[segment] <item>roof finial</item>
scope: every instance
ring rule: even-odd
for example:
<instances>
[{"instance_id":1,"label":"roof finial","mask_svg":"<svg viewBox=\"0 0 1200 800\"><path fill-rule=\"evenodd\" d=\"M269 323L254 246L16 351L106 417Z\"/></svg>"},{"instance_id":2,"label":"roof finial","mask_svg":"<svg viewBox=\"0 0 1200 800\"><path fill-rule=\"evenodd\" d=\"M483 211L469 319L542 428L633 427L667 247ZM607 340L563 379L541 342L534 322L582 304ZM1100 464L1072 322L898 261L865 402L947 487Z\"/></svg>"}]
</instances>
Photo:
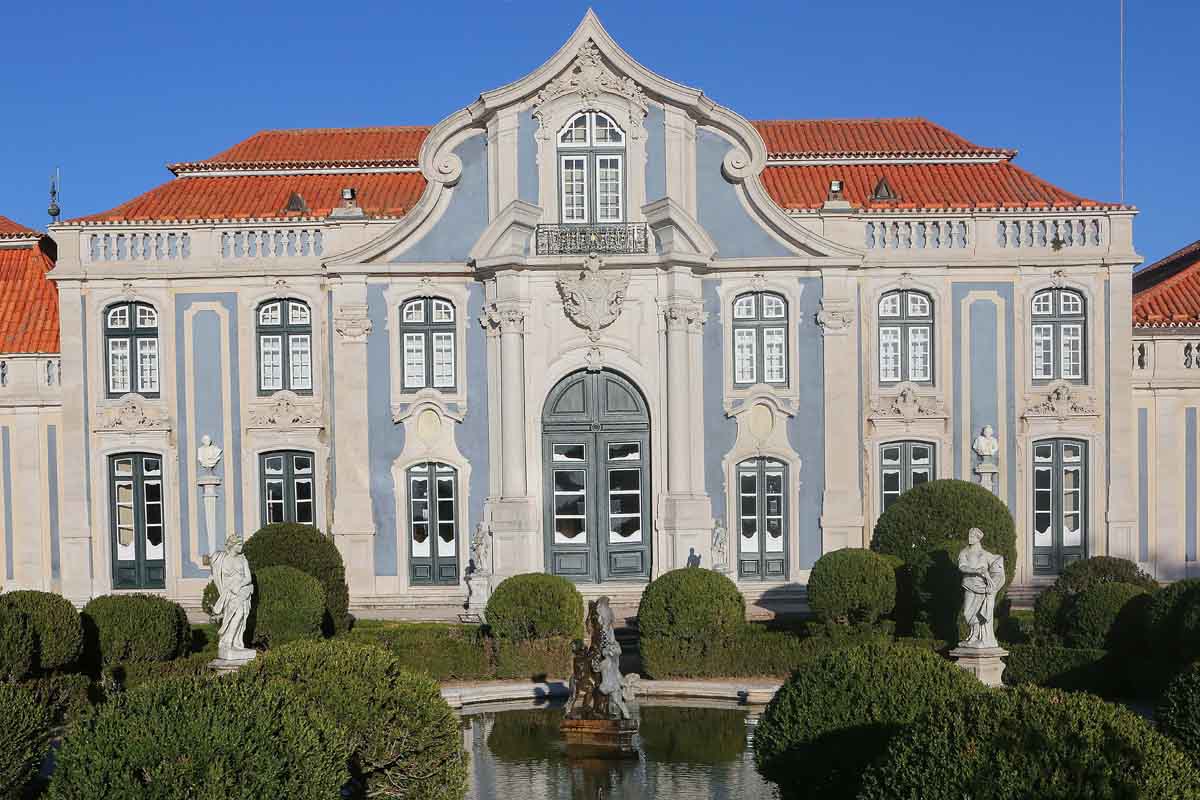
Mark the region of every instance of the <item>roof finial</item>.
<instances>
[{"instance_id":1,"label":"roof finial","mask_svg":"<svg viewBox=\"0 0 1200 800\"><path fill-rule=\"evenodd\" d=\"M60 183L60 172L57 166L54 173L50 179L50 189L49 187L50 201L47 210L47 212L53 222L57 222L61 213L61 209L57 201Z\"/></svg>"}]
</instances>

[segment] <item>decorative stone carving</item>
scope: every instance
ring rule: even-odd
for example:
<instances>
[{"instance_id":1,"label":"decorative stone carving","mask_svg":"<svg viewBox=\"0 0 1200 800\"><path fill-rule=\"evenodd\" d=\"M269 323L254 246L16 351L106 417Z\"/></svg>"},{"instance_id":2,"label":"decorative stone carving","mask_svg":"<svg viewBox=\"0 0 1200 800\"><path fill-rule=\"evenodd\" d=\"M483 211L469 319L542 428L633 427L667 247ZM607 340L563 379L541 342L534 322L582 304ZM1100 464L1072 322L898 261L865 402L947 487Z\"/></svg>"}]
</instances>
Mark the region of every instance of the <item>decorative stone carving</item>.
<instances>
[{"instance_id":1,"label":"decorative stone carving","mask_svg":"<svg viewBox=\"0 0 1200 800\"><path fill-rule=\"evenodd\" d=\"M170 431L170 422L167 417L147 408L143 398L134 394L129 394L122 397L117 406L100 412L95 427L96 431L119 431L133 433L141 431Z\"/></svg>"},{"instance_id":2,"label":"decorative stone carving","mask_svg":"<svg viewBox=\"0 0 1200 800\"><path fill-rule=\"evenodd\" d=\"M603 352L599 346L594 345L590 347L585 355L585 367L588 372L598 372L604 369L604 361Z\"/></svg>"},{"instance_id":3,"label":"decorative stone carving","mask_svg":"<svg viewBox=\"0 0 1200 800\"><path fill-rule=\"evenodd\" d=\"M824 334L845 334L854 321L854 314L848 301L826 303L822 300L821 307L816 316L816 323L822 327Z\"/></svg>"},{"instance_id":4,"label":"decorative stone carving","mask_svg":"<svg viewBox=\"0 0 1200 800\"><path fill-rule=\"evenodd\" d=\"M524 334L525 310L519 307L493 303L484 307L480 322L489 335L508 333Z\"/></svg>"},{"instance_id":5,"label":"decorative stone carving","mask_svg":"<svg viewBox=\"0 0 1200 800\"><path fill-rule=\"evenodd\" d=\"M268 403L251 409L249 427L260 428L306 428L323 427L319 410L312 405L299 403L295 394L287 391L282 391L274 394Z\"/></svg>"},{"instance_id":6,"label":"decorative stone carving","mask_svg":"<svg viewBox=\"0 0 1200 800\"><path fill-rule=\"evenodd\" d=\"M975 472L978 477L979 484L993 493L997 495L997 477L999 470L996 460L1000 445L991 425L985 425L972 445L972 449L979 458L979 462L975 468Z\"/></svg>"},{"instance_id":7,"label":"decorative stone carving","mask_svg":"<svg viewBox=\"0 0 1200 800\"><path fill-rule=\"evenodd\" d=\"M870 415L872 419L897 419L908 423L921 418L946 418L947 414L940 401L935 397L920 397L915 385L907 382L900 384L898 395L888 398L882 398L873 404Z\"/></svg>"},{"instance_id":8,"label":"decorative stone carving","mask_svg":"<svg viewBox=\"0 0 1200 800\"><path fill-rule=\"evenodd\" d=\"M199 464L211 474L221 459L223 453L221 448L213 444L210 436L204 435L201 439L201 444L197 451L197 459Z\"/></svg>"},{"instance_id":9,"label":"decorative stone carving","mask_svg":"<svg viewBox=\"0 0 1200 800\"><path fill-rule=\"evenodd\" d=\"M632 699L632 688L637 676L622 676L619 666L622 649L615 636L614 625L615 617L608 597L604 596L595 601L590 601L586 625L586 641L575 640L572 647L574 653L573 672L570 684L571 692L563 725L564 731L623 732L637 730L626 701ZM611 727L605 729L579 724L588 722L607 722Z\"/></svg>"},{"instance_id":10,"label":"decorative stone carving","mask_svg":"<svg viewBox=\"0 0 1200 800\"><path fill-rule=\"evenodd\" d=\"M1073 417L1086 416L1098 416L1098 412L1092 399L1082 396L1066 381L1059 381L1051 385L1045 399L1027 409L1024 415L1025 419L1038 418L1054 418L1061 422Z\"/></svg>"},{"instance_id":11,"label":"decorative stone carving","mask_svg":"<svg viewBox=\"0 0 1200 800\"><path fill-rule=\"evenodd\" d=\"M690 332L699 332L708 318L708 314L702 310L702 305L694 303L676 303L665 307L665 317L668 330L686 330Z\"/></svg>"},{"instance_id":12,"label":"decorative stone carving","mask_svg":"<svg viewBox=\"0 0 1200 800\"><path fill-rule=\"evenodd\" d=\"M545 128L543 113L547 103L567 95L577 94L581 108L591 106L605 93L625 97L631 104L630 123L635 122L631 108L638 108L644 116L649 106L643 91L629 76L621 77L614 74L603 61L599 51L593 41L589 39L580 48L573 63L563 74L546 84L536 96L533 114L543 126L540 136L547 138L551 135ZM630 131L633 136L639 126L630 125Z\"/></svg>"},{"instance_id":13,"label":"decorative stone carving","mask_svg":"<svg viewBox=\"0 0 1200 800\"><path fill-rule=\"evenodd\" d=\"M726 575L730 570L728 558L728 537L727 530L720 519L713 519L712 543L712 552L713 570Z\"/></svg>"},{"instance_id":14,"label":"decorative stone carving","mask_svg":"<svg viewBox=\"0 0 1200 800\"><path fill-rule=\"evenodd\" d=\"M753 291L758 292L766 290L769 284L767 279L764 273L760 272L753 275L750 281L750 287Z\"/></svg>"},{"instance_id":15,"label":"decorative stone carving","mask_svg":"<svg viewBox=\"0 0 1200 800\"><path fill-rule=\"evenodd\" d=\"M290 289L287 280L280 278L274 282L274 297L281 298L287 297L290 293Z\"/></svg>"},{"instance_id":16,"label":"decorative stone carving","mask_svg":"<svg viewBox=\"0 0 1200 800\"><path fill-rule=\"evenodd\" d=\"M334 318L334 328L337 334L347 342L365 342L373 328L373 322L369 319L367 306L363 304L348 304L339 306Z\"/></svg>"},{"instance_id":17,"label":"decorative stone carving","mask_svg":"<svg viewBox=\"0 0 1200 800\"><path fill-rule=\"evenodd\" d=\"M614 322L620 315L629 285L630 276L628 271L615 271L606 275L601 273L602 259L593 252L587 257L584 268L577 277L558 278L557 285L563 300L564 312L575 324L586 330L589 340L594 344L599 341L601 330Z\"/></svg>"},{"instance_id":18,"label":"decorative stone carving","mask_svg":"<svg viewBox=\"0 0 1200 800\"><path fill-rule=\"evenodd\" d=\"M245 634L254 588L249 563L242 551L242 539L235 533L226 540L224 550L212 553L209 557L214 582L219 590L219 596L213 607L212 615L221 619L219 634L218 661L223 662L244 662L255 658L256 652L245 647Z\"/></svg>"}]
</instances>

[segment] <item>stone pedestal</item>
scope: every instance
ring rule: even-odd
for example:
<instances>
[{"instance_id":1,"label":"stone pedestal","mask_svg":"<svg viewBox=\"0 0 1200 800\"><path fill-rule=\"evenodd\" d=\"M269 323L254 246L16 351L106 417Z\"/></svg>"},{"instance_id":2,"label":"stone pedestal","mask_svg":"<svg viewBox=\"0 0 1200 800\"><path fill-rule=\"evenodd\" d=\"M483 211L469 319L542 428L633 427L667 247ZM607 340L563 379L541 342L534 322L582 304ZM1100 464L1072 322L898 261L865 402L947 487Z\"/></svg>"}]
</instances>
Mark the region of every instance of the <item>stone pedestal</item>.
<instances>
[{"instance_id":1,"label":"stone pedestal","mask_svg":"<svg viewBox=\"0 0 1200 800\"><path fill-rule=\"evenodd\" d=\"M468 600L466 617L472 621L476 618L481 622L486 622L485 612L487 603L490 597L490 589L491 575L487 573L481 573L471 572L465 576L468 592Z\"/></svg>"},{"instance_id":2,"label":"stone pedestal","mask_svg":"<svg viewBox=\"0 0 1200 800\"><path fill-rule=\"evenodd\" d=\"M216 540L217 520L217 489L221 484L221 478L211 474L197 477L197 485L201 488L204 519L209 549L215 549L219 546Z\"/></svg>"},{"instance_id":3,"label":"stone pedestal","mask_svg":"<svg viewBox=\"0 0 1200 800\"><path fill-rule=\"evenodd\" d=\"M960 667L964 668L980 680L984 684L990 687L1003 687L1002 678L1005 667L1003 659L1009 652L1000 647L986 648L969 648L960 646L950 651L950 655Z\"/></svg>"},{"instance_id":4,"label":"stone pedestal","mask_svg":"<svg viewBox=\"0 0 1200 800\"><path fill-rule=\"evenodd\" d=\"M977 476L980 485L992 493L998 495L998 486L997 481L999 470L998 464L985 462L977 465L974 470Z\"/></svg>"},{"instance_id":5,"label":"stone pedestal","mask_svg":"<svg viewBox=\"0 0 1200 800\"><path fill-rule=\"evenodd\" d=\"M219 657L209 663L209 668L220 674L226 674L235 672L243 666L253 660L257 653L251 649L249 657L241 658L231 658Z\"/></svg>"}]
</instances>

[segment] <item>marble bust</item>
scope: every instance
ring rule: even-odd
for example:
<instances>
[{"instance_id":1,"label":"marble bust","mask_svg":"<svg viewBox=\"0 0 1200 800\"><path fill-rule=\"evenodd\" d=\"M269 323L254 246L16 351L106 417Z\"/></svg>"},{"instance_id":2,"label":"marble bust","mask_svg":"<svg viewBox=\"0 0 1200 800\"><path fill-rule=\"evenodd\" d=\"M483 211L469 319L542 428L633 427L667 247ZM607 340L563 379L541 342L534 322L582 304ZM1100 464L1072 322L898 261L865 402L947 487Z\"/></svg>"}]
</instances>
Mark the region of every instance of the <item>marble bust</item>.
<instances>
[{"instance_id":1,"label":"marble bust","mask_svg":"<svg viewBox=\"0 0 1200 800\"><path fill-rule=\"evenodd\" d=\"M222 458L222 452L221 448L213 444L211 439L208 435L204 435L201 439L200 446L197 450L197 459L200 465L206 469L211 473Z\"/></svg>"},{"instance_id":2,"label":"marble bust","mask_svg":"<svg viewBox=\"0 0 1200 800\"><path fill-rule=\"evenodd\" d=\"M984 461L988 461L995 458L999 449L999 442L994 433L994 428L990 425L985 425L980 434L974 441L972 448L975 453Z\"/></svg>"},{"instance_id":3,"label":"marble bust","mask_svg":"<svg viewBox=\"0 0 1200 800\"><path fill-rule=\"evenodd\" d=\"M959 647L974 649L998 648L994 627L995 601L998 593L1005 583L1005 573L1003 557L988 551L982 547L983 532L978 528L971 528L968 534L968 545L958 553L958 568L961 574L964 597L963 615L969 630L967 638L959 643Z\"/></svg>"},{"instance_id":4,"label":"marble bust","mask_svg":"<svg viewBox=\"0 0 1200 800\"><path fill-rule=\"evenodd\" d=\"M243 544L241 538L235 534L226 540L224 550L213 553L210 557L213 579L219 591L219 596L213 608L213 616L221 619L219 633L218 658L225 661L247 661L255 657L255 651L245 647L245 635L254 590L251 572L248 561L243 553Z\"/></svg>"}]
</instances>

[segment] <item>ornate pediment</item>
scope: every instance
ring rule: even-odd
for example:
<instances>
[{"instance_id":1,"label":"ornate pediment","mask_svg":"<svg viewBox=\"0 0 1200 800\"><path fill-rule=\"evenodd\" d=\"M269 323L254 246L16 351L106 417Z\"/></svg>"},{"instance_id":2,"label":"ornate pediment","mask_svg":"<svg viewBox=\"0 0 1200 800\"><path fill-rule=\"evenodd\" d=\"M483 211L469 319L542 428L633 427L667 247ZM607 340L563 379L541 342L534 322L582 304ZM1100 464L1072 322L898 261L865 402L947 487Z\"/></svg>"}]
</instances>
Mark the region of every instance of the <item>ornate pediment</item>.
<instances>
[{"instance_id":1,"label":"ornate pediment","mask_svg":"<svg viewBox=\"0 0 1200 800\"><path fill-rule=\"evenodd\" d=\"M1059 381L1050 386L1045 398L1028 408L1023 415L1025 419L1042 418L1052 418L1061 422L1074 417L1091 417L1099 415L1093 399L1082 395L1070 383Z\"/></svg>"},{"instance_id":2,"label":"ornate pediment","mask_svg":"<svg viewBox=\"0 0 1200 800\"><path fill-rule=\"evenodd\" d=\"M645 114L648 110L648 102L642 89L630 78L617 76L605 64L595 43L589 39L581 45L575 59L565 73L546 84L537 94L534 106L534 116L541 120L542 111L547 103L567 95L576 95L581 105L585 107L592 105L604 94L611 94L623 97Z\"/></svg>"},{"instance_id":3,"label":"ornate pediment","mask_svg":"<svg viewBox=\"0 0 1200 800\"><path fill-rule=\"evenodd\" d=\"M949 416L938 398L931 396L920 396L916 385L909 383L902 383L899 387L899 392L894 396L879 398L872 406L870 416L871 420L876 423L886 420L896 420L904 422L911 422L921 419L945 419Z\"/></svg>"},{"instance_id":4,"label":"ornate pediment","mask_svg":"<svg viewBox=\"0 0 1200 800\"><path fill-rule=\"evenodd\" d=\"M263 403L252 406L249 412L249 428L296 429L324 427L319 408L315 403L302 401L296 394L288 391L282 391L274 394Z\"/></svg>"},{"instance_id":5,"label":"ornate pediment","mask_svg":"<svg viewBox=\"0 0 1200 800\"><path fill-rule=\"evenodd\" d=\"M559 278L557 284L563 303L564 312L575 324L587 331L588 338L594 344L599 341L601 329L611 325L620 315L629 285L630 275L628 271L611 271L606 274L601 272L602 260L597 254L593 253L588 256L583 270L576 276Z\"/></svg>"},{"instance_id":6,"label":"ornate pediment","mask_svg":"<svg viewBox=\"0 0 1200 800\"><path fill-rule=\"evenodd\" d=\"M166 432L171 430L170 418L152 408L148 408L145 399L135 394L128 394L121 397L117 405L98 412L94 429L98 431L108 431L133 433L140 432Z\"/></svg>"}]
</instances>

